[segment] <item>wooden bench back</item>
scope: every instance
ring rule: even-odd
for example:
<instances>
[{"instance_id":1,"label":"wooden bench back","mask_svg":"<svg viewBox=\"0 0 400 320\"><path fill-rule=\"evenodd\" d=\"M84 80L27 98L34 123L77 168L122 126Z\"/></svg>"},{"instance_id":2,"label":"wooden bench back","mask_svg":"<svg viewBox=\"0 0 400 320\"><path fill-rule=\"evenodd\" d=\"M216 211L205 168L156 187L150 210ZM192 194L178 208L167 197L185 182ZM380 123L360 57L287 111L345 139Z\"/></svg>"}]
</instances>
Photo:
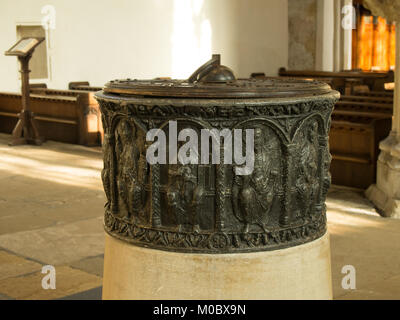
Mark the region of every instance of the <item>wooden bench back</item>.
<instances>
[{"instance_id":1,"label":"wooden bench back","mask_svg":"<svg viewBox=\"0 0 400 320\"><path fill-rule=\"evenodd\" d=\"M92 86L91 87L88 81L80 81L78 82L70 82L68 85L68 89L70 90L89 91L99 91L103 89L102 87Z\"/></svg>"},{"instance_id":2,"label":"wooden bench back","mask_svg":"<svg viewBox=\"0 0 400 320\"><path fill-rule=\"evenodd\" d=\"M336 184L365 189L375 182L376 178L376 166L379 153L379 142L389 135L391 124L391 114L364 112L335 111L332 117L329 139L330 151L332 155L332 161L330 170L332 177L332 182Z\"/></svg>"},{"instance_id":3,"label":"wooden bench back","mask_svg":"<svg viewBox=\"0 0 400 320\"><path fill-rule=\"evenodd\" d=\"M286 77L299 77L303 78L306 77L315 79L318 78L325 78L336 79L336 81L331 81L332 85L331 86L343 94L352 92L354 87L362 85L368 86L369 90L376 90L383 91L385 88L385 83L392 82L394 81L394 71L384 72L374 72L352 71L330 72L326 71L304 70L287 70L284 68L279 68L279 76Z\"/></svg>"},{"instance_id":4,"label":"wooden bench back","mask_svg":"<svg viewBox=\"0 0 400 320\"><path fill-rule=\"evenodd\" d=\"M351 101L356 102L375 103L385 103L393 105L393 97L387 96L377 96L357 95L343 95L340 97L340 101Z\"/></svg>"},{"instance_id":5,"label":"wooden bench back","mask_svg":"<svg viewBox=\"0 0 400 320\"><path fill-rule=\"evenodd\" d=\"M287 70L284 68L279 68L279 76L300 77L312 77L310 78L319 77L339 78L368 79L393 79L393 72L374 72L352 71L348 71L334 72L326 71L304 70Z\"/></svg>"},{"instance_id":6,"label":"wooden bench back","mask_svg":"<svg viewBox=\"0 0 400 320\"><path fill-rule=\"evenodd\" d=\"M94 98L92 92L86 92L63 90L57 90L42 88L32 88L30 96L30 109L34 113L37 120L39 132L47 139L57 141L87 145L101 145L102 137L101 117L97 102ZM22 107L21 94L0 92L0 131L10 134L16 123L18 115Z\"/></svg>"},{"instance_id":7,"label":"wooden bench back","mask_svg":"<svg viewBox=\"0 0 400 320\"><path fill-rule=\"evenodd\" d=\"M370 91L368 92L355 92L354 94L358 96L376 97L385 97L392 98L392 100L394 96L394 92L388 91Z\"/></svg>"}]
</instances>

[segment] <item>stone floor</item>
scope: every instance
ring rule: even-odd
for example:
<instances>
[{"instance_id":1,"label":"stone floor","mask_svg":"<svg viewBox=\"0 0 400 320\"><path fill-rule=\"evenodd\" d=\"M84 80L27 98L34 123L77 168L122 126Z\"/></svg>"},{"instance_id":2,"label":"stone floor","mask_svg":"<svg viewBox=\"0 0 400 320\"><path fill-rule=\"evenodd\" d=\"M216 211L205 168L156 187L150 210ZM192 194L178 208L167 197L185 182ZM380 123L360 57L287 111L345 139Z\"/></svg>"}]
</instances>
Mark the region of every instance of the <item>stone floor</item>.
<instances>
[{"instance_id":1,"label":"stone floor","mask_svg":"<svg viewBox=\"0 0 400 320\"><path fill-rule=\"evenodd\" d=\"M57 143L49 141L40 147L28 146L8 147L9 135L0 134L0 299L44 299L93 298L100 297L102 280L104 237L102 222L103 206L105 199L100 179L102 160L100 148L86 148L81 146ZM386 219L380 217L359 191L338 187L332 187L327 200L328 210L328 224L331 238L333 286L335 299L400 299L400 220ZM46 275L41 273L43 265L53 265L56 270L56 290L43 290L41 283ZM354 265L356 272L356 289L343 290L341 283L344 276L341 271L345 265Z\"/></svg>"}]
</instances>

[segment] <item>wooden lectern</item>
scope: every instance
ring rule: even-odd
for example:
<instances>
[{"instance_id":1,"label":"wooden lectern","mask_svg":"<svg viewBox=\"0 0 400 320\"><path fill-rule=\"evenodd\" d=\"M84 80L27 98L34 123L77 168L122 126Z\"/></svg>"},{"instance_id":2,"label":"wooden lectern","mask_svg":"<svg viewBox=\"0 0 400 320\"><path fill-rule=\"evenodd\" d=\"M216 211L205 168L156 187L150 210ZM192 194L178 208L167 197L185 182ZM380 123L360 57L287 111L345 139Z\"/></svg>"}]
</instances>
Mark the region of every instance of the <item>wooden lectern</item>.
<instances>
[{"instance_id":1,"label":"wooden lectern","mask_svg":"<svg viewBox=\"0 0 400 320\"><path fill-rule=\"evenodd\" d=\"M13 145L30 144L41 145L43 141L39 136L37 126L35 122L34 115L30 110L29 105L30 100L29 79L29 62L35 49L40 43L44 41L44 38L38 37L24 37L18 41L15 45L5 52L5 55L10 56L17 56L21 66L21 73L22 109L19 115L19 119L12 133L12 140L8 145Z\"/></svg>"}]
</instances>

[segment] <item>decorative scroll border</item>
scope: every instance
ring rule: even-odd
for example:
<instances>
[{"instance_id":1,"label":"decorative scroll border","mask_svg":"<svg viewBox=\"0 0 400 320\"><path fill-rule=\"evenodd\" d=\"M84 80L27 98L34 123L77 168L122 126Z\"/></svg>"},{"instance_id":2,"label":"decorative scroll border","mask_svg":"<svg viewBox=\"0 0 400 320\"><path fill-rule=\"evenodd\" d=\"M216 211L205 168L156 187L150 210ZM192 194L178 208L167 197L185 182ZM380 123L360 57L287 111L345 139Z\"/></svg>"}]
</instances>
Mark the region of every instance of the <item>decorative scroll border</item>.
<instances>
[{"instance_id":1,"label":"decorative scroll border","mask_svg":"<svg viewBox=\"0 0 400 320\"><path fill-rule=\"evenodd\" d=\"M104 227L106 232L114 237L138 246L177 252L196 253L239 253L259 251L269 251L281 249L303 244L317 239L323 236L327 230L325 209L319 219L299 226L259 233L248 233L244 234L219 231L212 233L199 233L179 232L158 228L148 228L129 223L113 215L107 210L104 219Z\"/></svg>"}]
</instances>

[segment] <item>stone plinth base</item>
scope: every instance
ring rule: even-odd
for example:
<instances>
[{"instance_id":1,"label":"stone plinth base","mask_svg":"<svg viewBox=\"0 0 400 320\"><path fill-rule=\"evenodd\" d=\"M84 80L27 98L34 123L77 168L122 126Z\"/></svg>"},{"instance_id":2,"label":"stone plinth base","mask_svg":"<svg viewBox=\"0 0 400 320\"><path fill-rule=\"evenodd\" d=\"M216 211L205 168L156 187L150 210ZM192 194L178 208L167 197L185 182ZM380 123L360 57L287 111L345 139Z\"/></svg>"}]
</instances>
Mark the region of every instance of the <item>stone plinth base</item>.
<instances>
[{"instance_id":1,"label":"stone plinth base","mask_svg":"<svg viewBox=\"0 0 400 320\"><path fill-rule=\"evenodd\" d=\"M103 299L332 299L332 288L329 235L325 234L322 238L306 244L285 249L265 252L232 254L194 254L170 252L144 248L134 246L106 235L104 271L103 282Z\"/></svg>"},{"instance_id":2,"label":"stone plinth base","mask_svg":"<svg viewBox=\"0 0 400 320\"><path fill-rule=\"evenodd\" d=\"M378 211L382 216L400 219L400 199L395 199L386 194L378 186L374 184L367 189L365 193L366 197L374 204Z\"/></svg>"},{"instance_id":3,"label":"stone plinth base","mask_svg":"<svg viewBox=\"0 0 400 320\"><path fill-rule=\"evenodd\" d=\"M381 151L377 165L377 181L376 185L371 185L366 192L366 196L376 207L382 216L400 219L400 157L396 152L398 145L392 134L380 144Z\"/></svg>"}]
</instances>

